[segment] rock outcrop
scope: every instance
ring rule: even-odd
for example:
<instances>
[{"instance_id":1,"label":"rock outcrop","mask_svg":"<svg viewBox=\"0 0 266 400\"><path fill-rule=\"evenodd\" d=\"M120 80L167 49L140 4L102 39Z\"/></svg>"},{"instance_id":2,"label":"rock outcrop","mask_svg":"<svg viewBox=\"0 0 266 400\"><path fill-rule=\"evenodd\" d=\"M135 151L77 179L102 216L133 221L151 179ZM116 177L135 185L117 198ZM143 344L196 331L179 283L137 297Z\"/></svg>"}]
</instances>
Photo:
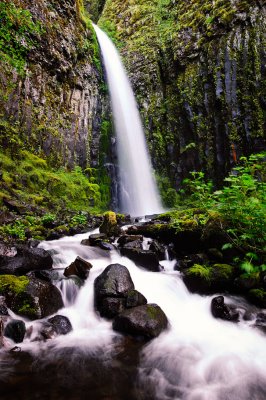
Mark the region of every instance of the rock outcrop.
<instances>
[{"instance_id":1,"label":"rock outcrop","mask_svg":"<svg viewBox=\"0 0 266 400\"><path fill-rule=\"evenodd\" d=\"M111 35L115 37L120 46L122 55L138 100L146 129L146 134L154 165L161 174L170 177L175 187L179 187L182 180L192 170L203 170L219 184L220 180L237 162L240 156L263 150L264 144L265 121L263 115L266 106L265 65L265 58L266 10L264 2L260 0L246 1L241 0L214 2L210 0L189 2L185 0L178 1L154 2L112 0L106 4L99 24L106 28L112 27ZM167 188L164 181L165 200L169 200L171 192L167 193Z\"/></svg>"}]
</instances>

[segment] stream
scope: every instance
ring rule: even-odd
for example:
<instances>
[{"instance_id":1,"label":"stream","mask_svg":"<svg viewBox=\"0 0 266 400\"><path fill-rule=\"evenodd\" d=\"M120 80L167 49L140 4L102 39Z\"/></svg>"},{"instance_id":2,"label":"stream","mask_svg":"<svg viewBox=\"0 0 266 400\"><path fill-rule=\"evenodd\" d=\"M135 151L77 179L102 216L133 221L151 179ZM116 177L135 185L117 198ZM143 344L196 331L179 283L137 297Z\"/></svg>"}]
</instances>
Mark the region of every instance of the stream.
<instances>
[{"instance_id":1,"label":"stream","mask_svg":"<svg viewBox=\"0 0 266 400\"><path fill-rule=\"evenodd\" d=\"M260 331L250 326L251 322L242 320L238 323L228 322L213 318L210 309L210 303L213 296L203 296L189 293L182 280L178 271L174 271L175 261L164 260L160 263L165 267L163 272L149 272L136 266L133 261L121 256L116 249L108 252L99 248L81 245L81 239L88 238L89 233L52 241L42 242L39 246L53 253L54 269L60 272L79 256L89 261L93 266L85 283L79 290L73 280L62 278L57 285L63 293L65 307L57 314L68 316L74 330L67 335L43 342L35 341L39 321L25 321L28 328L32 326L30 335L19 347L21 351L2 352L0 360L0 386L1 400L19 399L71 399L116 400L166 400L170 399L195 400L264 400L266 396L266 356L265 335ZM111 263L119 263L127 267L137 290L145 296L149 303L157 303L163 310L169 319L169 328L158 337L147 343L120 335L112 330L111 322L99 317L94 310L94 297L93 284L96 277ZM228 303L246 304L242 298L226 297Z\"/></svg>"}]
</instances>

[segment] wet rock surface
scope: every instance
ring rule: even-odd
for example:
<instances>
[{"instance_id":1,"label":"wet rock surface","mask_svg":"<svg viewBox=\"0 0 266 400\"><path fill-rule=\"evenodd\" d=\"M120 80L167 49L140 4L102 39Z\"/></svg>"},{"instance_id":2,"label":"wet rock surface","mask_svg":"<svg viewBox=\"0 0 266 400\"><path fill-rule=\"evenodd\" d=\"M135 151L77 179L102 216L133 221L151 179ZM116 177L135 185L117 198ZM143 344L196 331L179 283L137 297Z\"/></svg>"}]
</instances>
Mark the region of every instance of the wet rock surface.
<instances>
[{"instance_id":1,"label":"wet rock surface","mask_svg":"<svg viewBox=\"0 0 266 400\"><path fill-rule=\"evenodd\" d=\"M218 296L214 298L213 297L211 304L211 309L212 315L216 318L218 318L229 321L236 322L239 320L239 314L236 310L234 306L229 305L224 302L224 297L222 296Z\"/></svg>"},{"instance_id":2,"label":"wet rock surface","mask_svg":"<svg viewBox=\"0 0 266 400\"><path fill-rule=\"evenodd\" d=\"M64 316L61 315L57 315L53 317L48 319L48 323L49 323L54 326L56 333L60 335L65 335L72 331L72 326L68 318Z\"/></svg>"},{"instance_id":3,"label":"wet rock surface","mask_svg":"<svg viewBox=\"0 0 266 400\"><path fill-rule=\"evenodd\" d=\"M24 321L14 319L7 324L4 331L4 336L5 336L11 339L16 343L20 343L23 342L26 331L26 327Z\"/></svg>"},{"instance_id":4,"label":"wet rock surface","mask_svg":"<svg viewBox=\"0 0 266 400\"><path fill-rule=\"evenodd\" d=\"M17 253L13 256L0 256L0 274L23 275L30 271L38 269L52 269L53 261L51 256L46 250L39 248L29 248L26 246L17 246Z\"/></svg>"},{"instance_id":5,"label":"wet rock surface","mask_svg":"<svg viewBox=\"0 0 266 400\"><path fill-rule=\"evenodd\" d=\"M7 279L2 281L0 291L1 289L1 294L5 296L7 306L15 313L29 318L33 320L42 318L53 314L63 307L63 303L60 291L52 284L35 278L4 276L2 277Z\"/></svg>"},{"instance_id":6,"label":"wet rock surface","mask_svg":"<svg viewBox=\"0 0 266 400\"><path fill-rule=\"evenodd\" d=\"M113 322L113 329L120 332L132 335L143 336L146 338L151 339L159 335L163 330L167 328L168 322L167 317L158 305L154 304L148 304L129 309L124 311L115 318Z\"/></svg>"},{"instance_id":7,"label":"wet rock surface","mask_svg":"<svg viewBox=\"0 0 266 400\"><path fill-rule=\"evenodd\" d=\"M101 316L109 318L112 318L115 314L121 312L125 305L125 300L127 296L128 291L134 290L134 284L128 271L126 267L120 264L111 264L96 278L94 283L95 299L95 308L99 311Z\"/></svg>"},{"instance_id":8,"label":"wet rock surface","mask_svg":"<svg viewBox=\"0 0 266 400\"><path fill-rule=\"evenodd\" d=\"M89 272L92 267L92 264L78 256L73 263L70 264L64 271L64 276L68 277L71 276L75 275L84 280L89 276Z\"/></svg>"}]
</instances>

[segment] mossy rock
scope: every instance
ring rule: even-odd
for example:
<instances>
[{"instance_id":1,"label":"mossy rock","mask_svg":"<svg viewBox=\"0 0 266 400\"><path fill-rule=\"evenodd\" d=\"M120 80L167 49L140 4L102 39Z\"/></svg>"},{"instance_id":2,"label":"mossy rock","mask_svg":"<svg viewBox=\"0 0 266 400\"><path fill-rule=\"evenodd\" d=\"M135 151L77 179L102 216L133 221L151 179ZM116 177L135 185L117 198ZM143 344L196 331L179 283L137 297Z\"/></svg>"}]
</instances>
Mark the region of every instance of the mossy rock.
<instances>
[{"instance_id":1,"label":"mossy rock","mask_svg":"<svg viewBox=\"0 0 266 400\"><path fill-rule=\"evenodd\" d=\"M30 278L23 276L18 277L13 275L2 275L0 278L0 294L5 296L7 306L15 313L30 319L37 319L46 317L56 312L63 307L63 301L59 290L52 284L34 278Z\"/></svg>"},{"instance_id":2,"label":"mossy rock","mask_svg":"<svg viewBox=\"0 0 266 400\"><path fill-rule=\"evenodd\" d=\"M108 236L118 236L120 233L120 229L118 225L115 212L109 211L103 215L104 219L99 229L100 231L100 233L104 233Z\"/></svg>"},{"instance_id":3,"label":"mossy rock","mask_svg":"<svg viewBox=\"0 0 266 400\"><path fill-rule=\"evenodd\" d=\"M232 289L234 272L234 268L230 265L226 264L215 264L211 266L207 265L194 264L192 267L188 268L183 271L183 275L184 281L186 285L191 292L196 292L204 294L208 294L217 292L222 291L227 291Z\"/></svg>"}]
</instances>

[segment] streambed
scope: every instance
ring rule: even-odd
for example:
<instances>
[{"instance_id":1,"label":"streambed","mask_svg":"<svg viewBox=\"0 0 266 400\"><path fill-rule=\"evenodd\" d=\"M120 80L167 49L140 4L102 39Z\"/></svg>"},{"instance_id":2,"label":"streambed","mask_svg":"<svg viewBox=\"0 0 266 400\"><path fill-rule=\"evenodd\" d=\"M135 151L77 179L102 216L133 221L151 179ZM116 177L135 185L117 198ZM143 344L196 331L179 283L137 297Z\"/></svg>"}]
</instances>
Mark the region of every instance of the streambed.
<instances>
[{"instance_id":1,"label":"streambed","mask_svg":"<svg viewBox=\"0 0 266 400\"><path fill-rule=\"evenodd\" d=\"M1 399L8 400L18 397L22 399L49 399L156 400L180 399L185 400L262 400L266 399L266 357L265 334L251 326L251 322L241 320L238 324L212 318L210 307L212 296L203 296L189 293L182 280L178 271L174 271L174 261L165 260L161 262L165 269L161 272L149 272L138 267L129 259L121 256L115 249L109 252L93 247L80 245L81 240L88 237L88 233L41 243L41 247L53 252L54 269L62 270L79 255L93 264L89 277L79 291L73 291L67 280L60 283L66 307L57 314L68 316L74 330L67 335L45 342L34 341L34 328L30 337L19 346L21 351L13 352L2 352L0 361ZM157 303L167 315L170 324L168 329L157 338L147 343L125 337L112 330L111 322L99 317L94 311L93 294L93 281L110 263L119 263L127 267L137 290L144 294L149 303ZM243 300L227 297L227 302L240 304ZM27 327L39 323L27 321Z\"/></svg>"}]
</instances>

